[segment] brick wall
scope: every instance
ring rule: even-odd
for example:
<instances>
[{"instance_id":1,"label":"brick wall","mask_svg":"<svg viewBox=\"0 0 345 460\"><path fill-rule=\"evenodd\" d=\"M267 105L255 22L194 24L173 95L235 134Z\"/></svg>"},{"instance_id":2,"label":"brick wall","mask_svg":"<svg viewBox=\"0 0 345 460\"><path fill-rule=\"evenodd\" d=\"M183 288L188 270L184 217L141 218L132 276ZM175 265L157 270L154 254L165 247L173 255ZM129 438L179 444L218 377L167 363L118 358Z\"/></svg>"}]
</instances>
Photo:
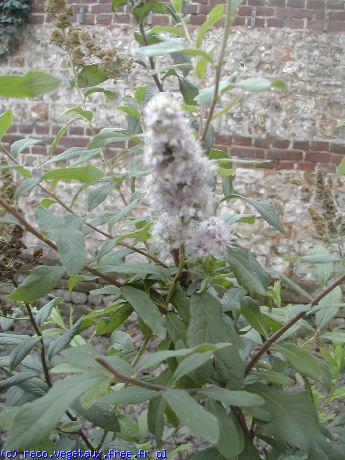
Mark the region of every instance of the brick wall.
<instances>
[{"instance_id":1,"label":"brick wall","mask_svg":"<svg viewBox=\"0 0 345 460\"><path fill-rule=\"evenodd\" d=\"M337 165L345 155L344 144L326 141L311 141L300 139L284 139L271 137L257 138L238 136L229 136L219 135L216 139L216 148L226 151L234 157L244 159L265 160L265 163L259 164L254 167L281 170L313 171L317 165L330 172L334 173ZM8 145L28 135L41 140L41 144L31 147L31 154L47 155L47 149L62 126L49 126L45 124L14 124L2 141ZM85 127L70 127L68 133L61 141L56 150L57 155L70 147L86 147L90 140L90 134ZM118 149L123 148L127 145L118 143L115 148L107 148L106 154L110 156Z\"/></svg>"},{"instance_id":2,"label":"brick wall","mask_svg":"<svg viewBox=\"0 0 345 460\"><path fill-rule=\"evenodd\" d=\"M336 44L339 37L344 37L345 29L345 0L246 0L239 9L235 23L239 31L251 29L253 34L274 34L275 30L283 29L288 32L287 42L294 34L304 38L311 35L317 40L329 36ZM219 135L217 139L217 147L226 150L234 156L240 158L263 160L270 160L263 166L270 169L312 171L316 165L321 165L330 172L334 172L337 165L345 155L345 146L344 139L323 139L318 126L314 134L301 132L291 136L287 133L281 137L269 133L263 136ZM127 5L116 14L112 11L111 0L69 0L75 12L74 22L89 25L93 25L92 29L100 34L110 33L113 28L129 23L130 17ZM59 121L47 117L45 122L39 117L31 121L23 107L23 115L20 122L17 118L5 140L9 144L24 137L41 138L42 144L31 147L31 154L47 154L47 147L61 127ZM214 5L223 2L219 0L195 0L184 7L191 16L191 24L203 23L207 14ZM62 140L57 153L73 146L86 146L89 141L89 134L83 126L70 127L69 133ZM32 0L32 21L36 34L47 34L50 20L44 13L44 0ZM279 62L286 63L287 67L294 64L290 57L292 50L283 48L290 43L276 43L277 49L268 52ZM15 64L10 62L6 72L14 70L23 72L32 67L32 53L28 62L20 56ZM50 99L48 94L41 107L48 112L49 104L61 103L59 99ZM307 86L308 77L302 82L299 75L295 72L287 74L288 78ZM323 106L322 113L330 109L330 97L328 92L323 98L326 102ZM331 75L325 77L328 86L333 85L338 88L339 84ZM161 22L167 18L156 16L147 19L152 23ZM309 101L318 90L316 85L307 96ZM296 105L291 106L288 116L294 116ZM334 92L335 101L331 101L333 105L339 103L339 96ZM278 52L281 49L288 54L282 58ZM328 65L325 72L330 73L334 67ZM17 105L14 109L14 115L20 111ZM299 94L293 92L297 102ZM338 117L342 113L336 108ZM230 129L225 129L226 132L235 132ZM287 101L283 101L282 105L287 105ZM249 123L244 120L241 125ZM261 69L262 61L257 68ZM51 67L46 69L51 73ZM319 74L319 68L314 75ZM316 31L322 31L321 35Z\"/></svg>"},{"instance_id":3,"label":"brick wall","mask_svg":"<svg viewBox=\"0 0 345 460\"><path fill-rule=\"evenodd\" d=\"M239 25L259 28L268 27L298 29L307 29L319 31L336 32L345 31L345 0L246 0L239 8L235 21L235 25ZM129 5L119 8L116 15L112 12L112 0L82 0L82 2L71 0L75 14L73 21L88 25L129 24L131 19L129 14L130 10ZM205 21L206 16L215 5L225 3L221 0L193 0L185 6L185 13L191 14L191 24L200 25ZM42 24L50 21L44 13L44 0L33 0L33 24ZM153 24L168 24L168 17L156 15L148 19Z\"/></svg>"}]
</instances>

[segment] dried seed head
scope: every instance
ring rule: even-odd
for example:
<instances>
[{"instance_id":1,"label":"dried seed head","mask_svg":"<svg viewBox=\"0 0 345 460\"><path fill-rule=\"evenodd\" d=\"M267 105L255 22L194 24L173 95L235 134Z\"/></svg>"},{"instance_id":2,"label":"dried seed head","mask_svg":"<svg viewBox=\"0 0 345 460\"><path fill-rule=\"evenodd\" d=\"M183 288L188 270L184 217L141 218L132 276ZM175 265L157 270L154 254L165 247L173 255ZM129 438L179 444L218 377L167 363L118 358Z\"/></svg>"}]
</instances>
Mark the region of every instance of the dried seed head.
<instances>
[{"instance_id":1,"label":"dried seed head","mask_svg":"<svg viewBox=\"0 0 345 460\"><path fill-rule=\"evenodd\" d=\"M309 206L308 209L309 214L311 218L317 235L322 239L324 239L328 237L328 228L327 223L323 217L318 212L313 206Z\"/></svg>"}]
</instances>

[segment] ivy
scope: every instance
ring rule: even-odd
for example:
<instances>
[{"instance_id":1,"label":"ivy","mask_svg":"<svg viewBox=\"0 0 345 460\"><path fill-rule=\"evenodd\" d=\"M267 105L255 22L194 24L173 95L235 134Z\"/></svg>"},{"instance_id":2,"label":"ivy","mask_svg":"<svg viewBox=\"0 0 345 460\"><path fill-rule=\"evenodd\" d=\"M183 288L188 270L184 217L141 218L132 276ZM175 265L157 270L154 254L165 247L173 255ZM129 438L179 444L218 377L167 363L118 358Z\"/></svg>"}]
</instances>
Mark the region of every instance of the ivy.
<instances>
[{"instance_id":1,"label":"ivy","mask_svg":"<svg viewBox=\"0 0 345 460\"><path fill-rule=\"evenodd\" d=\"M18 49L20 42L20 32L28 21L30 14L30 0L3 0L0 4L0 62L5 60Z\"/></svg>"}]
</instances>

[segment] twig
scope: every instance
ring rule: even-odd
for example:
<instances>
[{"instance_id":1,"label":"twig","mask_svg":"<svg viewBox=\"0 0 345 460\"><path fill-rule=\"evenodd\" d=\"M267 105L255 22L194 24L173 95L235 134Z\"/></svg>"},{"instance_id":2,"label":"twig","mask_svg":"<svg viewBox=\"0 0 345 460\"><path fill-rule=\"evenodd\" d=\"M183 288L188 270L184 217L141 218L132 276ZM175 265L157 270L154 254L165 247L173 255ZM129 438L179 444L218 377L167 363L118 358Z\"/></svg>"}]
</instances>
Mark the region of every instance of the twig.
<instances>
[{"instance_id":1,"label":"twig","mask_svg":"<svg viewBox=\"0 0 345 460\"><path fill-rule=\"evenodd\" d=\"M117 245L128 248L134 252L138 253L160 265L165 268L169 267L165 263L154 256L143 250L139 249L132 245L122 242L117 243ZM46 194L52 198L62 207L68 212L77 215L75 211L63 202L56 194L40 183L38 185ZM98 228L85 220L85 223L88 227L101 234L109 239L114 239L113 235L110 234ZM15 164L19 164L17 160L1 145L1 148L5 155L12 160Z\"/></svg>"},{"instance_id":2,"label":"twig","mask_svg":"<svg viewBox=\"0 0 345 460\"><path fill-rule=\"evenodd\" d=\"M247 376L255 365L262 355L264 355L273 344L288 330L298 321L305 316L307 311L301 312L295 317L288 322L285 326L275 333L257 352L248 364L245 370L245 376ZM311 301L310 306L313 307L319 304L320 301L330 292L336 287L344 282L345 282L345 273L341 276L329 286L323 290L320 294Z\"/></svg>"},{"instance_id":3,"label":"twig","mask_svg":"<svg viewBox=\"0 0 345 460\"><path fill-rule=\"evenodd\" d=\"M232 22L231 9L231 0L227 0L226 6L225 17L225 25L223 37L217 65L214 67L216 68L214 90L212 100L208 114L200 140L203 142L205 140L209 126L211 122L215 108L217 103L219 90L220 81L225 53L230 30Z\"/></svg>"},{"instance_id":4,"label":"twig","mask_svg":"<svg viewBox=\"0 0 345 460\"><path fill-rule=\"evenodd\" d=\"M31 233L54 250L54 251L58 252L58 247L52 241L47 238L30 224L26 220L16 209L5 200L0 197L0 205L2 206L11 214ZM108 283L114 285L118 287L123 287L122 283L119 282L101 273L95 269L85 264L84 269L90 273L91 273L102 279Z\"/></svg>"},{"instance_id":5,"label":"twig","mask_svg":"<svg viewBox=\"0 0 345 460\"><path fill-rule=\"evenodd\" d=\"M53 385L50 377L49 368L46 360L44 339L43 338L42 332L37 323L33 315L30 304L25 302L25 306L29 316L32 325L34 329L37 336L39 337L41 345L40 349L41 360L43 371L46 383L51 388ZM94 448L82 430L81 429L74 434L78 434L85 443L88 448L94 451ZM76 421L77 419L67 409L66 414L72 421Z\"/></svg>"},{"instance_id":6,"label":"twig","mask_svg":"<svg viewBox=\"0 0 345 460\"><path fill-rule=\"evenodd\" d=\"M104 431L103 435L100 441L95 450L96 452L100 451L101 448L103 444L108 433L108 431Z\"/></svg>"},{"instance_id":7,"label":"twig","mask_svg":"<svg viewBox=\"0 0 345 460\"><path fill-rule=\"evenodd\" d=\"M143 22L144 21L140 20L139 25L140 32L143 42L145 46L148 46L148 43L144 27ZM155 72L152 76L158 89L160 92L164 92L164 90L163 86L156 73ZM151 70L155 70L155 65L154 61L152 57L148 58Z\"/></svg>"},{"instance_id":8,"label":"twig","mask_svg":"<svg viewBox=\"0 0 345 460\"><path fill-rule=\"evenodd\" d=\"M147 335L144 340L143 344L142 345L132 362L131 365L134 368L140 359L146 349L151 337L150 335Z\"/></svg>"},{"instance_id":9,"label":"twig","mask_svg":"<svg viewBox=\"0 0 345 460\"><path fill-rule=\"evenodd\" d=\"M183 271L184 265L184 251L182 246L179 251L179 256L178 269L176 274L170 286L165 302L167 308L169 304L172 297L173 296L176 285L180 278Z\"/></svg>"}]
</instances>

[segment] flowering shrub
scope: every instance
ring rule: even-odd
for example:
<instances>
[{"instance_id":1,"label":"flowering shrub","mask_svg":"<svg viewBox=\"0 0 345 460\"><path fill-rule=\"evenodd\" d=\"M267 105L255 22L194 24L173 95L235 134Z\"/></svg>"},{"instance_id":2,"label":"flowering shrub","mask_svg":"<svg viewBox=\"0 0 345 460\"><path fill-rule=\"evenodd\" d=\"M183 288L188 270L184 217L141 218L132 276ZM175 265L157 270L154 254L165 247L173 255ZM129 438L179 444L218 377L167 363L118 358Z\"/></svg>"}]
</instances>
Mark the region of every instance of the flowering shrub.
<instances>
[{"instance_id":1,"label":"flowering shrub","mask_svg":"<svg viewBox=\"0 0 345 460\"><path fill-rule=\"evenodd\" d=\"M321 287L312 295L287 277L259 264L254 254L238 244L231 223L246 221L248 216L220 213L222 202L240 198L247 201L276 231L285 231L272 205L238 195L232 185L234 159L214 147L213 121L237 104L237 96L225 101L232 91L286 90L283 81L257 77L238 81L236 73L223 78L222 66L233 19L240 0L233 0L214 8L202 27L191 33L181 0L134 4L131 12L139 30L134 33L138 46L137 58L152 77L152 86L139 86L131 97L120 102L117 109L127 115L127 127L105 128L96 133L88 101L96 92L113 101L116 96L109 86L98 86L120 76L132 63L117 50L102 50L88 33L70 24L70 11L63 0L47 2L47 10L56 20L51 41L69 54L72 68L71 90L81 94L81 105L64 112L70 118L53 141L47 161L34 170L22 165L21 152L40 141L30 138L14 142L10 151L2 144L2 170L5 186L0 196L2 237L7 239L0 260L1 280L11 291L7 299L0 299L2 315L10 325L23 321L31 327L27 335L6 331L0 334L2 380L0 390L6 393L6 405L0 417L0 425L7 433L6 450L72 450L132 452L133 456L144 450L166 449L167 458L248 460L263 459L286 459L341 460L344 456L344 417L330 417L326 404L343 396L343 389L336 388L345 369L344 334L325 330L344 305L340 286L345 280L341 243L344 222L319 175L316 201L310 209L317 230L329 245L303 261L315 264ZM83 317L71 309L68 316L64 300L51 294L64 278L71 292L79 284L97 280L105 285L91 293L113 295L110 306L98 305ZM23 77L0 76L0 95L7 97L29 97L56 89L59 79L34 70ZM42 248L32 253L30 274L19 284L22 231L30 232L42 245L58 253L60 264L51 266L41 264ZM75 147L56 155L56 148L72 123L85 123L93 134L87 148ZM34 223L27 221L17 202L36 187L46 195L37 206ZM220 51L203 46L206 32L224 17L225 25ZM172 25L145 30L145 17L151 12L169 15ZM70 205L61 200L59 183L77 182L80 186ZM96 257L90 258L84 242L93 233L103 236ZM294 291L302 298L298 305L285 304L280 295L282 285ZM0 117L0 139L11 125L12 113L6 110ZM163 91L167 77L179 87L179 95ZM105 212L105 201L113 202L122 199L123 207ZM87 212L78 214L74 205L85 198ZM14 169L22 180L15 189L9 172ZM140 333L140 344L133 340L131 327ZM190 432L204 442L188 443ZM155 66L161 56L166 60L163 69ZM114 8L125 5L127 0L114 0ZM208 74L215 78L211 87L205 83ZM339 257L333 256L334 243L339 244ZM317 342L319 354L310 352ZM125 141L127 148L117 146Z\"/></svg>"}]
</instances>

